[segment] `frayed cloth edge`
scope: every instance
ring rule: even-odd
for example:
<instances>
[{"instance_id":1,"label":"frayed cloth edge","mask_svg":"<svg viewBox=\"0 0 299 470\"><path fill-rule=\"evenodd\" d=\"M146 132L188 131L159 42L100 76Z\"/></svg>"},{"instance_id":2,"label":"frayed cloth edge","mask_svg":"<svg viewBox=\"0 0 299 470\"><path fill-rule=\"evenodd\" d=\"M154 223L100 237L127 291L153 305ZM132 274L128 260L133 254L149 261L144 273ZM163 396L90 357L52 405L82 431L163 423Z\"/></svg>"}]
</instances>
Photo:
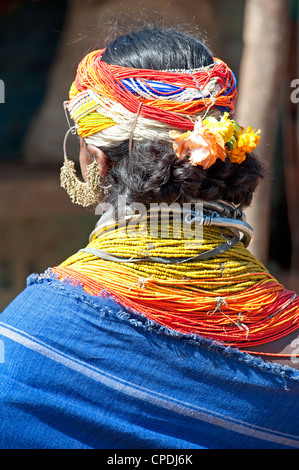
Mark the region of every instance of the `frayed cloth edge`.
<instances>
[{"instance_id":1,"label":"frayed cloth edge","mask_svg":"<svg viewBox=\"0 0 299 470\"><path fill-rule=\"evenodd\" d=\"M31 274L27 279L27 287L37 284L46 284L50 287L59 290L65 294L74 298L78 301L86 304L97 310L101 310L101 316L109 312L116 316L123 321L137 328L143 328L150 332L160 334L186 342L192 345L214 351L242 362L249 366L257 367L260 371L271 373L281 377L284 381L286 378L299 382L299 371L288 366L283 366L274 362L268 363L259 358L253 356L235 347L227 346L215 340L194 334L185 334L161 325L153 320L149 319L142 313L123 305L116 297L104 290L99 295L92 295L85 292L81 283L70 278L60 280L57 275L49 269L41 274ZM105 299L111 302L121 309L119 311L111 312L108 306L99 305L96 299L101 300Z\"/></svg>"}]
</instances>

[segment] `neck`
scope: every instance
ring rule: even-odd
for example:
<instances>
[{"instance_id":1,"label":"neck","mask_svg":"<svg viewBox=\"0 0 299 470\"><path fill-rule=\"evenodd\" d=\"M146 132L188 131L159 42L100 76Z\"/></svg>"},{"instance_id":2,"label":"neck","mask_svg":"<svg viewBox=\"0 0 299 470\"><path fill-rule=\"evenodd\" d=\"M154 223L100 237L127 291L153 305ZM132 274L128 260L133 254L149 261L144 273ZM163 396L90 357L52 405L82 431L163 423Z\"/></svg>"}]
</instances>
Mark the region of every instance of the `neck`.
<instances>
[{"instance_id":1,"label":"neck","mask_svg":"<svg viewBox=\"0 0 299 470\"><path fill-rule=\"evenodd\" d=\"M184 214L182 207L178 205L179 212L170 214L168 210L156 212L157 218L152 215L149 221L148 210L142 217L131 209L126 212L127 218L115 221L111 213L106 213L99 221L96 228L91 235L89 244L62 264L79 270L91 269L100 273L105 265L113 266L139 276L154 277L158 279L197 279L198 287L208 291L218 292L242 290L268 277L265 267L245 248L244 243L240 239L236 224L247 224L240 218L220 217L219 212L213 211L214 207L204 207L204 211L197 213L194 206ZM206 219L210 223L202 223ZM229 285L225 284L229 277ZM229 206L229 213L233 212Z\"/></svg>"},{"instance_id":2,"label":"neck","mask_svg":"<svg viewBox=\"0 0 299 470\"><path fill-rule=\"evenodd\" d=\"M245 215L241 208L232 204L222 201L208 202L199 200L195 200L181 205L177 203L173 203L169 205L165 203L151 203L148 209L141 203L126 205L121 199L116 211L113 205L102 215L90 237L90 241L101 236L105 232L125 227L127 228L128 235L131 236L134 231L138 230L139 236L143 236L147 237L149 233L155 236L159 235L163 237L171 231L173 238L181 238L182 234L186 238L197 239L202 239L202 231L204 226L216 226L229 229L235 237L235 243L240 239L247 248L253 235L253 230L245 220ZM210 257L214 256L213 252Z\"/></svg>"}]
</instances>

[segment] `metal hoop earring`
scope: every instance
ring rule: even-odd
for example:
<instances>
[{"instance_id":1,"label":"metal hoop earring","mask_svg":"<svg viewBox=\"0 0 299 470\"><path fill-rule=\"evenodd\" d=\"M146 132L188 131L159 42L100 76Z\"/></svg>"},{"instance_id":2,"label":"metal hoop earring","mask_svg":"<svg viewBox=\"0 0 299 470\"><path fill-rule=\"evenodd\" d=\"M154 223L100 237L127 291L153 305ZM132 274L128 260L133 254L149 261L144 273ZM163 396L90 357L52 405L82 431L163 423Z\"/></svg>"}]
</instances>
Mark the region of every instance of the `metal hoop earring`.
<instances>
[{"instance_id":1,"label":"metal hoop earring","mask_svg":"<svg viewBox=\"0 0 299 470\"><path fill-rule=\"evenodd\" d=\"M75 134L76 132L76 127L74 126L69 128L65 135L63 145L64 159L64 163L60 170L60 184L66 191L73 203L78 204L84 207L87 207L98 203L103 193L104 188L102 184L101 178L96 160L86 167L86 181L84 182L80 181L77 176L74 162L68 159L66 152L66 145L67 139L70 133Z\"/></svg>"}]
</instances>

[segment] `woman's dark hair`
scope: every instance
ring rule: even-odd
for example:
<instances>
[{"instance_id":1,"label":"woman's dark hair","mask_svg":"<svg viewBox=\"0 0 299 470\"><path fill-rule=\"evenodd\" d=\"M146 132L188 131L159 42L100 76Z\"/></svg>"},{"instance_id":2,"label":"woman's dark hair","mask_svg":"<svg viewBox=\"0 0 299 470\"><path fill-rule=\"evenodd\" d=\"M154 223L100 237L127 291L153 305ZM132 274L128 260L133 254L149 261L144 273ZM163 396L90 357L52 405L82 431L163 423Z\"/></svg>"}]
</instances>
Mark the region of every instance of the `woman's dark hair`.
<instances>
[{"instance_id":1,"label":"woman's dark hair","mask_svg":"<svg viewBox=\"0 0 299 470\"><path fill-rule=\"evenodd\" d=\"M228 158L223 162L219 159L209 168L205 170L199 166L191 166L188 161L178 159L170 142L156 141L133 142L133 148L129 153L129 139L119 145L101 149L113 163L109 171L110 183L112 187L106 197L106 201L116 206L119 193L126 196L126 203L141 202L148 207L153 202L159 203L164 202L168 203L177 202L182 204L195 198L210 201L219 199L246 207L250 204L252 197L260 178L264 178L264 171L263 167L257 158L250 153L242 164L231 163ZM190 69L203 67L213 63L213 55L203 41L173 29L148 29L121 36L109 43L102 57L103 61L110 64L136 68L160 70L167 69Z\"/></svg>"},{"instance_id":2,"label":"woman's dark hair","mask_svg":"<svg viewBox=\"0 0 299 470\"><path fill-rule=\"evenodd\" d=\"M203 42L181 32L171 29L160 29L147 29L119 37L108 44L105 51L102 56L102 60L110 64L136 68L157 70L174 69L190 69L197 68L209 65L213 63L213 56L211 52Z\"/></svg>"}]
</instances>

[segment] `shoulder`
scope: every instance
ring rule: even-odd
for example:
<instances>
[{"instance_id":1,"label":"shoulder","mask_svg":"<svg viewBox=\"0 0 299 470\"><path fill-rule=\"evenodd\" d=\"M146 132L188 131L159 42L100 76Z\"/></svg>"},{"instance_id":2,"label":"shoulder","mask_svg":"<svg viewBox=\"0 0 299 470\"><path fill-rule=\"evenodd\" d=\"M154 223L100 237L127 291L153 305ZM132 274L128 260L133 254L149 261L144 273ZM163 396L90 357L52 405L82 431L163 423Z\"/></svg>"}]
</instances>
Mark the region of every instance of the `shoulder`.
<instances>
[{"instance_id":1,"label":"shoulder","mask_svg":"<svg viewBox=\"0 0 299 470\"><path fill-rule=\"evenodd\" d=\"M287 365L288 366L299 370L299 324L298 329L287 335L283 337L273 341L267 343L263 345L248 348L248 351L268 362L281 364L283 366ZM262 353L259 355L258 353Z\"/></svg>"}]
</instances>

